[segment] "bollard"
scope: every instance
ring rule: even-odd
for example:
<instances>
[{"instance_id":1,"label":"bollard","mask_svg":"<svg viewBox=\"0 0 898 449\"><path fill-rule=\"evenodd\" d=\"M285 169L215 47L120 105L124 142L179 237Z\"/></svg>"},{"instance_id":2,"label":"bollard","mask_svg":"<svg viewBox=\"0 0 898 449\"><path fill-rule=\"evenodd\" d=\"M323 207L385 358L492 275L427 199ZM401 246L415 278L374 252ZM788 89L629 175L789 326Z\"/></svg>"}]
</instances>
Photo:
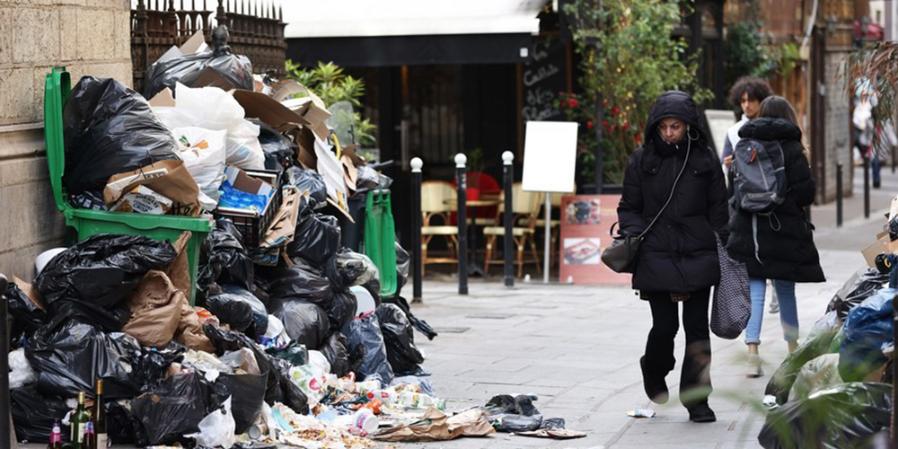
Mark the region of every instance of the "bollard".
<instances>
[{"instance_id":1,"label":"bollard","mask_svg":"<svg viewBox=\"0 0 898 449\"><path fill-rule=\"evenodd\" d=\"M412 256L413 296L412 303L418 303L422 302L422 266L421 253L422 255L421 240L422 217L421 204L422 172L423 163L422 159L415 157L410 162L412 174L412 240L413 252Z\"/></svg>"},{"instance_id":2,"label":"bollard","mask_svg":"<svg viewBox=\"0 0 898 449\"><path fill-rule=\"evenodd\" d=\"M11 446L11 441L12 430L10 424L11 419L10 408L9 379L9 366L8 362L9 344L9 334L7 312L7 301L4 295L7 289L8 281L4 275L0 273L0 343L0 376L0 449L9 449Z\"/></svg>"},{"instance_id":3,"label":"bollard","mask_svg":"<svg viewBox=\"0 0 898 449\"><path fill-rule=\"evenodd\" d=\"M457 237L458 245L458 270L459 284L458 289L459 295L468 295L468 289L467 231L466 202L466 156L459 152L454 158L456 166L457 202L457 221L458 233Z\"/></svg>"},{"instance_id":4,"label":"bollard","mask_svg":"<svg viewBox=\"0 0 898 449\"><path fill-rule=\"evenodd\" d=\"M864 216L867 220L870 216L870 161L869 157L864 157L863 161L864 179L864 193L863 191L864 199Z\"/></svg>"},{"instance_id":5,"label":"bollard","mask_svg":"<svg viewBox=\"0 0 898 449\"><path fill-rule=\"evenodd\" d=\"M506 151L502 154L503 166L504 209L503 216L505 230L503 239L504 243L503 251L504 263L504 282L507 287L514 287L514 269L512 256L513 250L513 177L514 179L513 166L514 154L510 151Z\"/></svg>"},{"instance_id":6,"label":"bollard","mask_svg":"<svg viewBox=\"0 0 898 449\"><path fill-rule=\"evenodd\" d=\"M843 181L843 167L840 162L836 167L836 223L837 227L841 227L843 222L843 187L842 189Z\"/></svg>"}]
</instances>

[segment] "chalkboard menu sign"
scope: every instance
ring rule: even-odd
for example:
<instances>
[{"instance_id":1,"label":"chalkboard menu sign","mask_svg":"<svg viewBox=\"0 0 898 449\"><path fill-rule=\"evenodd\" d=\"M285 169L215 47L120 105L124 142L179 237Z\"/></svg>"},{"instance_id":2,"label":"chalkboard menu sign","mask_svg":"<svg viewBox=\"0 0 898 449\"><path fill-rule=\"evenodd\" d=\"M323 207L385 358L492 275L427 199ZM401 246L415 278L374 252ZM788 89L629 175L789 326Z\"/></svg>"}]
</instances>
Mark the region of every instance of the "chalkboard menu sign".
<instances>
[{"instance_id":1,"label":"chalkboard menu sign","mask_svg":"<svg viewBox=\"0 0 898 449\"><path fill-rule=\"evenodd\" d=\"M523 75L523 107L522 114L524 121L565 120L564 114L555 105L560 92L566 90L565 59L565 45L557 36L542 36L537 38L532 57L525 63Z\"/></svg>"}]
</instances>

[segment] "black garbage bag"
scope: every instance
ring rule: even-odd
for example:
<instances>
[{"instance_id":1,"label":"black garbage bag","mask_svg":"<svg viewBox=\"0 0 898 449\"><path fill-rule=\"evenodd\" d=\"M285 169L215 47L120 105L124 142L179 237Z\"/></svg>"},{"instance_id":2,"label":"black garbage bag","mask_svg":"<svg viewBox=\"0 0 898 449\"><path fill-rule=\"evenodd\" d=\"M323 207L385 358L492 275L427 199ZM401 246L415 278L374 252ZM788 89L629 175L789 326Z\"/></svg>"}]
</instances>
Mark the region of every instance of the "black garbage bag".
<instances>
[{"instance_id":1,"label":"black garbage bag","mask_svg":"<svg viewBox=\"0 0 898 449\"><path fill-rule=\"evenodd\" d=\"M350 363L346 340L345 336L339 332L335 332L330 337L325 345L321 349L321 351L330 364L332 373L339 377L347 375L350 369Z\"/></svg>"},{"instance_id":2,"label":"black garbage bag","mask_svg":"<svg viewBox=\"0 0 898 449\"><path fill-rule=\"evenodd\" d=\"M13 344L19 340L22 336L29 337L47 322L48 318L46 312L36 304L14 283L10 282L5 293L7 304L8 312L12 319L10 331L10 343Z\"/></svg>"},{"instance_id":3,"label":"black garbage bag","mask_svg":"<svg viewBox=\"0 0 898 449\"><path fill-rule=\"evenodd\" d=\"M390 298L385 298L382 302L393 304L399 307L404 312L414 328L420 332L428 338L428 340L433 340L438 334L426 321L418 318L412 312L408 302L404 297L397 295Z\"/></svg>"},{"instance_id":4,"label":"black garbage bag","mask_svg":"<svg viewBox=\"0 0 898 449\"><path fill-rule=\"evenodd\" d=\"M897 292L893 289L881 289L850 311L843 325L844 338L839 351L839 374L844 381L861 381L871 373L882 367L888 360L882 351L883 347L893 343L893 300Z\"/></svg>"},{"instance_id":5,"label":"black garbage bag","mask_svg":"<svg viewBox=\"0 0 898 449\"><path fill-rule=\"evenodd\" d=\"M108 438L114 444L137 444L137 436L141 431L141 425L139 421L133 414L130 400L121 400L117 401L111 401L106 403L106 414ZM165 379L159 378L160 382Z\"/></svg>"},{"instance_id":6,"label":"black garbage bag","mask_svg":"<svg viewBox=\"0 0 898 449\"><path fill-rule=\"evenodd\" d=\"M289 343L285 348L278 348L272 347L265 350L268 355L274 357L284 360L295 366L300 366L308 363L309 356L307 348L301 343L294 340Z\"/></svg>"},{"instance_id":7,"label":"black garbage bag","mask_svg":"<svg viewBox=\"0 0 898 449\"><path fill-rule=\"evenodd\" d=\"M285 136L267 124L257 119L248 119L252 122L260 127L259 141L265 155L265 166L266 170L272 170L280 172L292 167L295 154L298 146L291 139Z\"/></svg>"},{"instance_id":8,"label":"black garbage bag","mask_svg":"<svg viewBox=\"0 0 898 449\"><path fill-rule=\"evenodd\" d=\"M841 384L814 394L811 398L790 402L769 412L765 423L758 437L759 443L766 449L792 449L809 448L832 449L869 449L871 439L883 429L888 430L890 423L892 386L888 384L852 382Z\"/></svg>"},{"instance_id":9,"label":"black garbage bag","mask_svg":"<svg viewBox=\"0 0 898 449\"><path fill-rule=\"evenodd\" d=\"M350 354L361 354L361 362L355 372L359 380L364 380L370 376L378 376L383 384L388 385L392 380L394 376L392 369L388 361L383 337L377 315L373 313L367 316L353 320L348 324L347 341Z\"/></svg>"},{"instance_id":10,"label":"black garbage bag","mask_svg":"<svg viewBox=\"0 0 898 449\"><path fill-rule=\"evenodd\" d=\"M805 340L795 351L788 355L773 375L767 385L765 391L765 395L774 395L778 404L783 404L787 402L790 391L802 367L808 362L819 356L830 352L830 347L839 329L827 329L812 339Z\"/></svg>"},{"instance_id":11,"label":"black garbage bag","mask_svg":"<svg viewBox=\"0 0 898 449\"><path fill-rule=\"evenodd\" d=\"M280 402L286 405L296 412L302 414L308 414L309 410L308 399L304 392L291 380L290 371L293 365L288 361L278 358L271 358L272 371L277 377L279 388L278 396L270 398L266 397L266 401L270 403L276 402Z\"/></svg>"},{"instance_id":12,"label":"black garbage bag","mask_svg":"<svg viewBox=\"0 0 898 449\"><path fill-rule=\"evenodd\" d=\"M287 246L287 254L294 258L299 257L318 267L325 266L326 262L336 255L341 243L341 231L337 218L333 216L315 213L308 209L301 211L293 241Z\"/></svg>"},{"instance_id":13,"label":"black garbage bag","mask_svg":"<svg viewBox=\"0 0 898 449\"><path fill-rule=\"evenodd\" d=\"M134 397L140 390L141 386L136 365L140 358L142 349L136 339L128 335L120 333L106 334L92 326L74 321L67 321L63 323L53 323L37 331L26 349L26 356L37 375L37 387L43 393L72 397L83 391L92 396L96 379L100 378L104 380L104 394L106 398L113 399Z\"/></svg>"},{"instance_id":14,"label":"black garbage bag","mask_svg":"<svg viewBox=\"0 0 898 449\"><path fill-rule=\"evenodd\" d=\"M361 286L379 278L379 273L377 268L368 256L350 250L346 248L341 248L333 259L326 264L326 275L336 290L345 290L353 286Z\"/></svg>"},{"instance_id":15,"label":"black garbage bag","mask_svg":"<svg viewBox=\"0 0 898 449\"><path fill-rule=\"evenodd\" d=\"M326 184L320 174L312 170L305 169L298 167L291 167L286 170L286 185L291 185L296 187L302 192L309 192L311 200L312 198L315 204L322 207L326 204L327 196Z\"/></svg>"},{"instance_id":16,"label":"black garbage bag","mask_svg":"<svg viewBox=\"0 0 898 449\"><path fill-rule=\"evenodd\" d=\"M176 341L172 341L167 346L160 348L154 348L142 347L136 362L132 364L132 372L137 384L141 385L141 391L157 386L163 380L170 365L173 363L182 361L187 348Z\"/></svg>"},{"instance_id":17,"label":"black garbage bag","mask_svg":"<svg viewBox=\"0 0 898 449\"><path fill-rule=\"evenodd\" d=\"M235 422L236 434L244 433L255 422L259 415L265 399L269 372L262 374L232 374L222 373L216 382L223 384L232 397L232 412Z\"/></svg>"},{"instance_id":18,"label":"black garbage bag","mask_svg":"<svg viewBox=\"0 0 898 449\"><path fill-rule=\"evenodd\" d=\"M283 322L286 332L291 339L304 345L308 348L317 350L324 344L330 332L330 327L326 311L317 305L301 300L292 300L284 302L280 311L274 315Z\"/></svg>"},{"instance_id":19,"label":"black garbage bag","mask_svg":"<svg viewBox=\"0 0 898 449\"><path fill-rule=\"evenodd\" d=\"M334 293L334 300L325 308L330 325L331 332L337 332L343 329L353 318L358 308L356 296L351 291L346 290Z\"/></svg>"},{"instance_id":20,"label":"black garbage bag","mask_svg":"<svg viewBox=\"0 0 898 449\"><path fill-rule=\"evenodd\" d=\"M177 159L177 143L171 133L155 116L146 100L137 93L114 79L100 79L85 75L75 86L64 106L63 117L65 148L65 169L63 180L68 194L77 194L90 190L102 190L112 175L136 169L164 159Z\"/></svg>"},{"instance_id":21,"label":"black garbage bag","mask_svg":"<svg viewBox=\"0 0 898 449\"><path fill-rule=\"evenodd\" d=\"M410 272L410 264L411 258L408 252L402 247L397 240L395 243L397 274L397 287L396 296L400 295L402 289L406 284L408 280Z\"/></svg>"},{"instance_id":22,"label":"black garbage bag","mask_svg":"<svg viewBox=\"0 0 898 449\"><path fill-rule=\"evenodd\" d=\"M166 379L157 387L139 396L132 401L133 414L140 424L137 440L139 446L165 444L170 444L178 442L186 444L191 441L183 435L197 432L199 422L212 411L219 408L230 394L223 383L208 383L199 372L174 375Z\"/></svg>"},{"instance_id":23,"label":"black garbage bag","mask_svg":"<svg viewBox=\"0 0 898 449\"><path fill-rule=\"evenodd\" d=\"M35 384L31 384L15 389L9 390L10 400L10 410L12 415L14 427L18 441L27 441L31 443L48 443L54 421L60 421L61 429L65 439L69 434L68 426L63 426L61 422L64 416L70 411L65 402L65 398L54 395L44 395L39 392Z\"/></svg>"},{"instance_id":24,"label":"black garbage bag","mask_svg":"<svg viewBox=\"0 0 898 449\"><path fill-rule=\"evenodd\" d=\"M228 36L226 27L218 27L213 32L213 50L174 57L166 60L153 63L147 71L146 85L144 92L145 98L151 98L166 87L174 91L177 82L190 87L198 87L198 83L206 73L211 72L224 80L235 88L253 90L253 74L251 61L245 56L232 54L230 47L226 45Z\"/></svg>"},{"instance_id":25,"label":"black garbage bag","mask_svg":"<svg viewBox=\"0 0 898 449\"><path fill-rule=\"evenodd\" d=\"M226 331L207 324L203 328L204 332L216 348L216 352L220 355L227 351L233 351L243 348L247 348L253 351L261 373L266 376L266 385L264 401L270 405L276 402L283 402L293 409L304 414L308 409L308 402L306 397L298 387L294 385L290 379L289 372L290 367L289 363L280 359L270 357L257 345L244 334L232 331Z\"/></svg>"},{"instance_id":26,"label":"black garbage bag","mask_svg":"<svg viewBox=\"0 0 898 449\"><path fill-rule=\"evenodd\" d=\"M376 314L379 321L386 348L388 359L394 373L398 376L416 373L420 368L419 364L424 362L423 356L414 344L412 326L401 308L393 304L384 303L377 307Z\"/></svg>"},{"instance_id":27,"label":"black garbage bag","mask_svg":"<svg viewBox=\"0 0 898 449\"><path fill-rule=\"evenodd\" d=\"M264 304L250 292L241 286L233 285L224 285L221 292L209 296L206 300L206 308L222 322L227 324L233 329L244 333L254 339L264 335L268 327L268 314Z\"/></svg>"},{"instance_id":28,"label":"black garbage bag","mask_svg":"<svg viewBox=\"0 0 898 449\"><path fill-rule=\"evenodd\" d=\"M827 308L827 312L835 310L838 314L839 319L843 321L847 316L850 310L871 296L875 291L884 287L888 282L889 274L881 274L878 270L871 268L865 268L856 272L852 277L848 279L840 290L834 295Z\"/></svg>"},{"instance_id":29,"label":"black garbage bag","mask_svg":"<svg viewBox=\"0 0 898 449\"><path fill-rule=\"evenodd\" d=\"M36 279L36 285L52 316L80 319L85 322L99 326L105 330L118 331L130 315L125 302L148 270L165 268L176 258L176 252L170 243L141 236L98 234L71 247L53 258Z\"/></svg>"},{"instance_id":30,"label":"black garbage bag","mask_svg":"<svg viewBox=\"0 0 898 449\"><path fill-rule=\"evenodd\" d=\"M273 302L285 302L297 300L301 300L325 307L333 301L334 293L330 283L323 273L301 258L296 258L292 267L280 267L272 271L267 280L267 290Z\"/></svg>"},{"instance_id":31,"label":"black garbage bag","mask_svg":"<svg viewBox=\"0 0 898 449\"><path fill-rule=\"evenodd\" d=\"M215 227L208 235L203 243L203 253L205 257L198 270L198 286L205 292L212 283L238 285L250 290L253 288L254 272L253 263L242 243L243 236L230 219L222 218L216 221Z\"/></svg>"}]
</instances>

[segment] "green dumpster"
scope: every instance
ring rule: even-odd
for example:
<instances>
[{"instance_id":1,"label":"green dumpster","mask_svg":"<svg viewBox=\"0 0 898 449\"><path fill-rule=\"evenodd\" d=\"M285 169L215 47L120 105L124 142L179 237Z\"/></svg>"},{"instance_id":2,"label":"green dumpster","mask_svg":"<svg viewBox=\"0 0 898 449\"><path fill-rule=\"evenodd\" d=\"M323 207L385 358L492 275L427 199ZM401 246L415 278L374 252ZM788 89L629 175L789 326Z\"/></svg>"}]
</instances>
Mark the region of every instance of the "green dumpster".
<instances>
[{"instance_id":1,"label":"green dumpster","mask_svg":"<svg viewBox=\"0 0 898 449\"><path fill-rule=\"evenodd\" d=\"M397 271L395 241L395 228L391 206L390 190L376 190L368 193L366 200L366 210L364 232L364 239L365 253L377 267L380 275L381 289L380 293L382 297L390 297L396 294L397 288Z\"/></svg>"},{"instance_id":2,"label":"green dumpster","mask_svg":"<svg viewBox=\"0 0 898 449\"><path fill-rule=\"evenodd\" d=\"M45 139L50 181L56 206L64 214L66 225L76 229L78 241L84 240L94 235L104 233L147 236L151 238L175 242L185 230L192 233L187 247L189 268L191 281L190 302L194 304L196 285L197 269L201 244L214 224L210 217L192 217L169 215L151 215L132 213L99 211L74 208L69 204L62 182L65 165L65 154L63 130L63 107L69 95L71 88L70 74L62 67L54 67L45 80L44 113Z\"/></svg>"}]
</instances>

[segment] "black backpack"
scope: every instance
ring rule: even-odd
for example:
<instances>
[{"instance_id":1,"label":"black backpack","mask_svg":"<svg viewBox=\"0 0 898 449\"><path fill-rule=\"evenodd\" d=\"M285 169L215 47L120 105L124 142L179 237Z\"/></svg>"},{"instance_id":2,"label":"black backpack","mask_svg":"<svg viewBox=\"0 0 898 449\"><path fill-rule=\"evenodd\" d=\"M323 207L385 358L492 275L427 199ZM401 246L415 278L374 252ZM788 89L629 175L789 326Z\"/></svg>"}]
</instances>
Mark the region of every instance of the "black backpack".
<instances>
[{"instance_id":1,"label":"black backpack","mask_svg":"<svg viewBox=\"0 0 898 449\"><path fill-rule=\"evenodd\" d=\"M779 141L766 141L747 138L743 138L737 144L733 154L734 188L735 205L745 211L755 213L764 213L769 212L784 202L787 189L783 148Z\"/></svg>"}]
</instances>

